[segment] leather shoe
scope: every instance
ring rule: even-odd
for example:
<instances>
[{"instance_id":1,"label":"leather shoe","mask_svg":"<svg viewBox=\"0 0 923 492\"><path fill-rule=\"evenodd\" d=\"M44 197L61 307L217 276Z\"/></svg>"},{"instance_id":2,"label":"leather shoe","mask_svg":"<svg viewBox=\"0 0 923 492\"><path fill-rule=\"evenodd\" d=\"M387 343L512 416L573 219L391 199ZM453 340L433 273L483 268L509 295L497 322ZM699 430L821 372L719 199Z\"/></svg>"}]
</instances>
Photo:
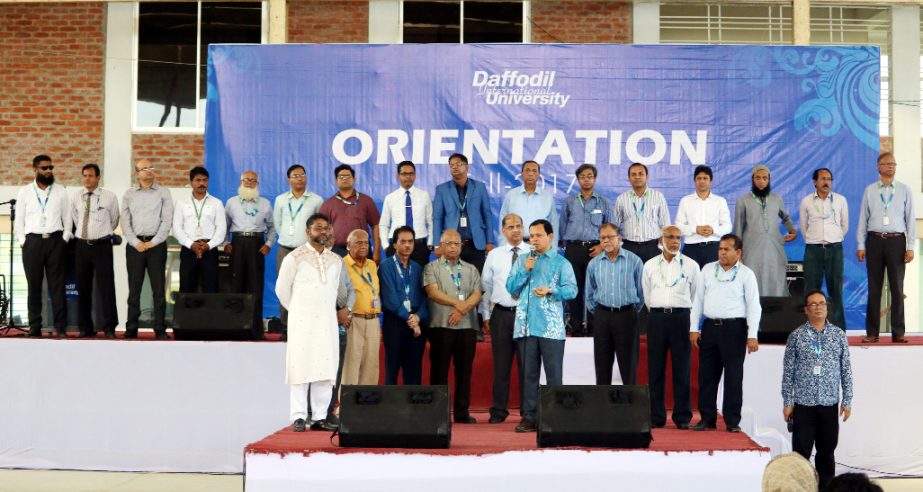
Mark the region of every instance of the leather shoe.
<instances>
[{"instance_id":1,"label":"leather shoe","mask_svg":"<svg viewBox=\"0 0 923 492\"><path fill-rule=\"evenodd\" d=\"M676 423L676 428L680 430L688 430L690 427L689 423L678 423L677 425Z\"/></svg>"},{"instance_id":2,"label":"leather shoe","mask_svg":"<svg viewBox=\"0 0 923 492\"><path fill-rule=\"evenodd\" d=\"M42 336L42 332L40 328L31 328L28 333L28 337L35 338L41 338Z\"/></svg>"},{"instance_id":3,"label":"leather shoe","mask_svg":"<svg viewBox=\"0 0 923 492\"><path fill-rule=\"evenodd\" d=\"M491 424L496 424L503 423L506 419L506 417L492 416L491 415L488 422Z\"/></svg>"},{"instance_id":4,"label":"leather shoe","mask_svg":"<svg viewBox=\"0 0 923 492\"><path fill-rule=\"evenodd\" d=\"M95 338L95 333L80 331L78 338Z\"/></svg>"},{"instance_id":5,"label":"leather shoe","mask_svg":"<svg viewBox=\"0 0 923 492\"><path fill-rule=\"evenodd\" d=\"M338 426L334 424L329 422L325 419L323 420L319 420L312 423L310 427L310 431L328 431L332 432L337 430Z\"/></svg>"},{"instance_id":6,"label":"leather shoe","mask_svg":"<svg viewBox=\"0 0 923 492\"><path fill-rule=\"evenodd\" d=\"M106 330L105 333L105 338L110 339L114 339L116 338L115 331L113 330Z\"/></svg>"},{"instance_id":7,"label":"leather shoe","mask_svg":"<svg viewBox=\"0 0 923 492\"><path fill-rule=\"evenodd\" d=\"M305 420L300 418L296 420L295 420L292 426L292 430L295 432L305 432L306 428Z\"/></svg>"},{"instance_id":8,"label":"leather shoe","mask_svg":"<svg viewBox=\"0 0 923 492\"><path fill-rule=\"evenodd\" d=\"M138 338L138 334L137 330L126 330L123 336L123 338L128 339L136 339Z\"/></svg>"},{"instance_id":9,"label":"leather shoe","mask_svg":"<svg viewBox=\"0 0 923 492\"><path fill-rule=\"evenodd\" d=\"M728 432L733 433L739 433L742 431L741 430L740 426L728 426L727 429Z\"/></svg>"},{"instance_id":10,"label":"leather shoe","mask_svg":"<svg viewBox=\"0 0 923 492\"><path fill-rule=\"evenodd\" d=\"M169 338L166 332L164 331L157 331L155 337L155 339L160 340L168 340Z\"/></svg>"},{"instance_id":11,"label":"leather shoe","mask_svg":"<svg viewBox=\"0 0 923 492\"><path fill-rule=\"evenodd\" d=\"M284 332L281 337L280 340L283 341L287 341L287 333Z\"/></svg>"},{"instance_id":12,"label":"leather shoe","mask_svg":"<svg viewBox=\"0 0 923 492\"><path fill-rule=\"evenodd\" d=\"M897 343L902 344L909 343L907 339L902 336L898 337L893 337L892 339L892 343Z\"/></svg>"},{"instance_id":13,"label":"leather shoe","mask_svg":"<svg viewBox=\"0 0 923 492\"><path fill-rule=\"evenodd\" d=\"M700 431L713 430L717 429L716 424L710 424L704 421L705 420L701 420L691 428L694 431Z\"/></svg>"},{"instance_id":14,"label":"leather shoe","mask_svg":"<svg viewBox=\"0 0 923 492\"><path fill-rule=\"evenodd\" d=\"M861 341L861 343L878 343L879 341L879 337L877 336L865 336Z\"/></svg>"},{"instance_id":15,"label":"leather shoe","mask_svg":"<svg viewBox=\"0 0 923 492\"><path fill-rule=\"evenodd\" d=\"M655 424L652 423L651 426L653 428L663 428L665 427L665 423L661 423Z\"/></svg>"},{"instance_id":16,"label":"leather shoe","mask_svg":"<svg viewBox=\"0 0 923 492\"><path fill-rule=\"evenodd\" d=\"M528 420L524 420L515 428L515 432L519 433L536 432L537 427L534 421Z\"/></svg>"},{"instance_id":17,"label":"leather shoe","mask_svg":"<svg viewBox=\"0 0 923 492\"><path fill-rule=\"evenodd\" d=\"M464 424L476 424L477 420L472 416L468 415L469 416L458 417L454 419L455 423Z\"/></svg>"},{"instance_id":18,"label":"leather shoe","mask_svg":"<svg viewBox=\"0 0 923 492\"><path fill-rule=\"evenodd\" d=\"M55 329L54 333L55 333L54 337L61 338L69 338L69 336L66 331L67 330L61 329Z\"/></svg>"}]
</instances>

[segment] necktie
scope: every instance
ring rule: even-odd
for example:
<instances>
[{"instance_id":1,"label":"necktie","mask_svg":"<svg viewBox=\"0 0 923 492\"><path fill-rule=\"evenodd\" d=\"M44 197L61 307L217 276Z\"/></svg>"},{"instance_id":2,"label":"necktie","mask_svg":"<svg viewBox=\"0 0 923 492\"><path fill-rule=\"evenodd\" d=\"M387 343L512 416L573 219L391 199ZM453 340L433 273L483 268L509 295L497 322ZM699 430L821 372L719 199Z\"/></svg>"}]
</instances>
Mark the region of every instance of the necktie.
<instances>
[{"instance_id":1,"label":"necktie","mask_svg":"<svg viewBox=\"0 0 923 492\"><path fill-rule=\"evenodd\" d=\"M82 239L88 239L88 224L89 220L90 204L92 193L90 191L87 195L83 217L82 234Z\"/></svg>"},{"instance_id":2,"label":"necktie","mask_svg":"<svg viewBox=\"0 0 923 492\"><path fill-rule=\"evenodd\" d=\"M515 265L517 261L519 256L519 252L518 247L514 247L512 250L512 255L511 266Z\"/></svg>"},{"instance_id":3,"label":"necktie","mask_svg":"<svg viewBox=\"0 0 923 492\"><path fill-rule=\"evenodd\" d=\"M412 204L411 200L410 191L406 189L405 194L405 225L409 227L413 228L413 221Z\"/></svg>"}]
</instances>

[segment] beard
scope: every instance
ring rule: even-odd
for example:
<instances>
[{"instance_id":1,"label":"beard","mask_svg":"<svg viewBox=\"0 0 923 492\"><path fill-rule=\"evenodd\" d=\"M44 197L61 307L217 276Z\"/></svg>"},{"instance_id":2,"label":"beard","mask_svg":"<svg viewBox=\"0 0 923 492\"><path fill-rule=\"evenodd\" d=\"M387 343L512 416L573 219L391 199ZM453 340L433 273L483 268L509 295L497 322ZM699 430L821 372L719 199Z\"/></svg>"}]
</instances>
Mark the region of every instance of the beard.
<instances>
[{"instance_id":1,"label":"beard","mask_svg":"<svg viewBox=\"0 0 923 492\"><path fill-rule=\"evenodd\" d=\"M36 175L36 182L45 186L49 186L54 184L55 178L53 174L48 175L42 174L44 173L40 173Z\"/></svg>"},{"instance_id":2,"label":"beard","mask_svg":"<svg viewBox=\"0 0 923 492\"><path fill-rule=\"evenodd\" d=\"M326 246L328 241L329 236L325 234L323 235L316 236L310 235L310 239L313 243L318 244L324 246Z\"/></svg>"},{"instance_id":3,"label":"beard","mask_svg":"<svg viewBox=\"0 0 923 492\"><path fill-rule=\"evenodd\" d=\"M238 189L238 193L239 197L245 200L254 200L260 197L259 188L248 188L242 185Z\"/></svg>"},{"instance_id":4,"label":"beard","mask_svg":"<svg viewBox=\"0 0 923 492\"><path fill-rule=\"evenodd\" d=\"M756 197L764 199L768 196L771 190L771 183L767 183L766 187L761 190L754 184L751 185L751 190Z\"/></svg>"}]
</instances>

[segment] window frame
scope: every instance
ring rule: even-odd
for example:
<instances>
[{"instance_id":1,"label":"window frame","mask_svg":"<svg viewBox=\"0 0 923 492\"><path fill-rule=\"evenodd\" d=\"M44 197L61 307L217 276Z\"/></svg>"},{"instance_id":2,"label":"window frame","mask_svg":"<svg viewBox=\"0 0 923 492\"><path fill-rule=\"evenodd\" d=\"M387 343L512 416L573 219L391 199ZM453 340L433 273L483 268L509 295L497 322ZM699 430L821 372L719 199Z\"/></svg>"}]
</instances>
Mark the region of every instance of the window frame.
<instances>
[{"instance_id":1,"label":"window frame","mask_svg":"<svg viewBox=\"0 0 923 492\"><path fill-rule=\"evenodd\" d=\"M522 3L522 21L523 31L521 44L532 44L531 37L531 0L509 0L509 3ZM404 44L404 4L410 0L400 0L398 24L398 44ZM460 5L460 15L459 38L458 44L464 44L464 3L467 1L479 1L477 0L457 0Z\"/></svg>"}]
</instances>

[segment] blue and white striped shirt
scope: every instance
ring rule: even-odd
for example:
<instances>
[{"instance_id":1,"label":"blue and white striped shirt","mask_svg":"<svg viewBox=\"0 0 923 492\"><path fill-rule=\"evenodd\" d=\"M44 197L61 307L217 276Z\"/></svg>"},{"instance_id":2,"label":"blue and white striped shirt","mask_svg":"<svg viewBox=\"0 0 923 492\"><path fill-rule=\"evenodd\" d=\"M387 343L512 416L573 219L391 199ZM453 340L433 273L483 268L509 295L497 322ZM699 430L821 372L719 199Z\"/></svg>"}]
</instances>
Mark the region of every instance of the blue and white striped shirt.
<instances>
[{"instance_id":1,"label":"blue and white striped shirt","mask_svg":"<svg viewBox=\"0 0 923 492\"><path fill-rule=\"evenodd\" d=\"M659 191L647 188L642 196L638 197L633 189L620 194L616 199L614 211L611 215L618 226L624 239L635 242L642 242L660 238L662 228L670 224L669 210L664 195Z\"/></svg>"},{"instance_id":2,"label":"blue and white striped shirt","mask_svg":"<svg viewBox=\"0 0 923 492\"><path fill-rule=\"evenodd\" d=\"M642 283L643 263L638 256L624 248L620 248L614 261L604 252L591 260L587 268L585 303L588 310L593 313L598 305L614 308L620 307L630 304L635 305L635 309L639 310L643 301L643 290Z\"/></svg>"},{"instance_id":3,"label":"blue and white striped shirt","mask_svg":"<svg viewBox=\"0 0 923 492\"><path fill-rule=\"evenodd\" d=\"M819 332L808 323L797 328L788 336L783 362L782 394L784 406L791 407L797 404L808 406L832 406L840 403L839 392L841 385L843 390L842 406L850 408L853 395L853 380L847 338L843 330L826 321L824 328ZM816 366L820 367L819 374L814 374Z\"/></svg>"}]
</instances>

